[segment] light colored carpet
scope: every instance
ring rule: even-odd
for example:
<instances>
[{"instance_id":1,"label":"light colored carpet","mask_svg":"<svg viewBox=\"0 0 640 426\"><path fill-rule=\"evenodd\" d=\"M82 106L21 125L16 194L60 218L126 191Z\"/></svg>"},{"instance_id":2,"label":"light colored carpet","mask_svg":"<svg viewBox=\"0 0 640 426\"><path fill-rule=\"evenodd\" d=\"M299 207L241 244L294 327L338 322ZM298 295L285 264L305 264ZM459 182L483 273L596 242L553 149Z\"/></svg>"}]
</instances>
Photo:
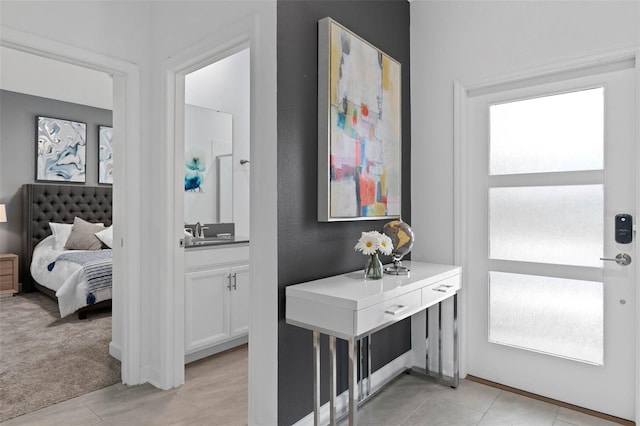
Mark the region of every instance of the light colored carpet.
<instances>
[{"instance_id":1,"label":"light colored carpet","mask_svg":"<svg viewBox=\"0 0 640 426\"><path fill-rule=\"evenodd\" d=\"M121 377L120 362L108 355L108 346L111 340L111 312L90 313L86 320L78 320L76 314L60 319L57 303L41 293L36 292L9 297L0 297L0 422L119 382Z\"/></svg>"}]
</instances>

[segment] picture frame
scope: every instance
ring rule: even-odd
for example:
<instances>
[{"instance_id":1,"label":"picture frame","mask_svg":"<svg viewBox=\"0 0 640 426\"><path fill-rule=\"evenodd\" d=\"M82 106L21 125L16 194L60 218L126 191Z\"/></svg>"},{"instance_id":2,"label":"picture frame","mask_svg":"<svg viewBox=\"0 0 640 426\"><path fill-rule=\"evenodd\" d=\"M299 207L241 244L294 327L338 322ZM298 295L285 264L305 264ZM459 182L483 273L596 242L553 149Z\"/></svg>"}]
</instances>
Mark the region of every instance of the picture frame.
<instances>
[{"instance_id":1,"label":"picture frame","mask_svg":"<svg viewBox=\"0 0 640 426\"><path fill-rule=\"evenodd\" d=\"M36 181L51 182L86 183L86 168L87 124L82 122L44 116L36 116L36 136L37 140L36 153Z\"/></svg>"},{"instance_id":2,"label":"picture frame","mask_svg":"<svg viewBox=\"0 0 640 426\"><path fill-rule=\"evenodd\" d=\"M390 219L398 219L401 214L401 171L402 136L401 85L402 75L400 63L371 44L327 16L318 22L318 222Z\"/></svg>"},{"instance_id":3,"label":"picture frame","mask_svg":"<svg viewBox=\"0 0 640 426\"><path fill-rule=\"evenodd\" d=\"M113 130L112 126L100 125L98 127L98 184L111 185L113 184L113 151L112 147L113 137Z\"/></svg>"}]
</instances>

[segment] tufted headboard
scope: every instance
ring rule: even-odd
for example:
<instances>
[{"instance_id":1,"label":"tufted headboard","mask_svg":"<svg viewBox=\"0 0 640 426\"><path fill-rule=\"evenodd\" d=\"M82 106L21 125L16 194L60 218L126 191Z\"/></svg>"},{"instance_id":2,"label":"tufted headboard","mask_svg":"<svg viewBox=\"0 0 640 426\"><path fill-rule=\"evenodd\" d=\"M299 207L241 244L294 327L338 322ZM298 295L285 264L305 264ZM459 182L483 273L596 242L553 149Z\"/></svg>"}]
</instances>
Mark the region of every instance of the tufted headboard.
<instances>
[{"instance_id":1,"label":"tufted headboard","mask_svg":"<svg viewBox=\"0 0 640 426\"><path fill-rule=\"evenodd\" d=\"M76 216L88 221L104 223L105 226L110 226L112 222L112 188L57 184L26 184L22 186L23 194L23 252L21 258L23 291L34 291L33 280L29 272L33 250L36 244L52 233L48 222L73 223Z\"/></svg>"}]
</instances>

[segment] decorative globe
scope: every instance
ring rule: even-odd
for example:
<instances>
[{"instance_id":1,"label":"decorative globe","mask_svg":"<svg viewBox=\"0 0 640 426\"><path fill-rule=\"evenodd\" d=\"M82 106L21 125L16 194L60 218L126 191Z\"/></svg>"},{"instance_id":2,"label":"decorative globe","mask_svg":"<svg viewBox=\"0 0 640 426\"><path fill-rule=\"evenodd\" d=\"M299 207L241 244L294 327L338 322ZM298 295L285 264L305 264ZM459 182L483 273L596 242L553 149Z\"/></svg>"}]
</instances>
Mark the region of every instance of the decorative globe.
<instances>
[{"instance_id":1,"label":"decorative globe","mask_svg":"<svg viewBox=\"0 0 640 426\"><path fill-rule=\"evenodd\" d=\"M404 274L408 273L408 269L400 266L400 260L411 251L414 241L414 234L409 225L401 220L394 220L384 225L383 229L383 233L391 239L394 248L392 254L394 265L387 268L385 272L392 274Z\"/></svg>"}]
</instances>

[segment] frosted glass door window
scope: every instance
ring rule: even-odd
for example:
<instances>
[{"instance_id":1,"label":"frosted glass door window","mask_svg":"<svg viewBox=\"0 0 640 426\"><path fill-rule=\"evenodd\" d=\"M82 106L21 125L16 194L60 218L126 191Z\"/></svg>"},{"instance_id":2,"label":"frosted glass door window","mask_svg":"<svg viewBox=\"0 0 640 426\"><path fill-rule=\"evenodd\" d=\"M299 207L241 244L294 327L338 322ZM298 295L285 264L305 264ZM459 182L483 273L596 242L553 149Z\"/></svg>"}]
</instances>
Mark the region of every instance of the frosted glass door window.
<instances>
[{"instance_id":1,"label":"frosted glass door window","mask_svg":"<svg viewBox=\"0 0 640 426\"><path fill-rule=\"evenodd\" d=\"M494 263L489 274L489 342L497 343L602 365L603 339L603 291L601 282L552 277L547 265L567 265L573 267L602 267L604 228L604 187L601 175L587 172L603 170L604 132L604 88L596 88L503 103L490 106L489 173L489 259L534 264L535 275L528 275L513 263ZM500 271L500 265L510 269Z\"/></svg>"},{"instance_id":2,"label":"frosted glass door window","mask_svg":"<svg viewBox=\"0 0 640 426\"><path fill-rule=\"evenodd\" d=\"M489 188L489 233L490 259L496 259L557 264L602 267L602 262L598 259L603 256L603 185L573 185L565 186L523 187Z\"/></svg>"},{"instance_id":3,"label":"frosted glass door window","mask_svg":"<svg viewBox=\"0 0 640 426\"><path fill-rule=\"evenodd\" d=\"M637 379L632 370L638 358L637 281L639 266L637 241L623 246L615 241L615 215L637 212L638 179L632 179L638 166L636 144L640 106L637 101L639 57L631 61L621 57L609 65L596 61L589 67L554 73L467 87L456 87L459 134L460 165L457 176L460 185L458 257L465 266L463 286L467 298L465 330L468 374L578 406L626 419L637 419ZM627 267L599 258L613 258L625 252L633 259Z\"/></svg>"},{"instance_id":4,"label":"frosted glass door window","mask_svg":"<svg viewBox=\"0 0 640 426\"><path fill-rule=\"evenodd\" d=\"M593 170L603 169L604 105L604 88L591 89L494 105L490 106L490 175L496 175L566 171Z\"/></svg>"},{"instance_id":5,"label":"frosted glass door window","mask_svg":"<svg viewBox=\"0 0 640 426\"><path fill-rule=\"evenodd\" d=\"M513 346L600 365L603 365L603 286L601 282L584 281L499 272L490 272L489 311L489 338L490 342Z\"/></svg>"}]
</instances>

